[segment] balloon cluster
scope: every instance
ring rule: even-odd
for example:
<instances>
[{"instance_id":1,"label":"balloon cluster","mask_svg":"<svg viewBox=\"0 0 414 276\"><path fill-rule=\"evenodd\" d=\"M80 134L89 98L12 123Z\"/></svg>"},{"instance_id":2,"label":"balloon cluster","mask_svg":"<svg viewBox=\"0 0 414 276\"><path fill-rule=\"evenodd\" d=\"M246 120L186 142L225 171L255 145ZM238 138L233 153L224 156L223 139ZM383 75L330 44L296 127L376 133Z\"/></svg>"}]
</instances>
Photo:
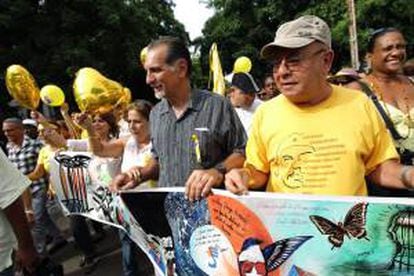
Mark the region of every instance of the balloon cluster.
<instances>
[{"instance_id":1,"label":"balloon cluster","mask_svg":"<svg viewBox=\"0 0 414 276\"><path fill-rule=\"evenodd\" d=\"M131 101L131 93L129 89L124 87L120 84L103 76L96 70L92 68L82 68L77 73L73 86L75 98L79 108L83 112L87 111L93 113L97 112L101 113L108 112L115 109L121 108L125 108L127 104ZM39 106L40 99L46 104L53 107L62 106L65 101L65 95L61 88L55 85L51 84L44 86L40 91L35 80L28 70L20 65L10 65L6 72L6 83L7 89L11 96L22 106L29 109L34 110Z\"/></svg>"}]
</instances>

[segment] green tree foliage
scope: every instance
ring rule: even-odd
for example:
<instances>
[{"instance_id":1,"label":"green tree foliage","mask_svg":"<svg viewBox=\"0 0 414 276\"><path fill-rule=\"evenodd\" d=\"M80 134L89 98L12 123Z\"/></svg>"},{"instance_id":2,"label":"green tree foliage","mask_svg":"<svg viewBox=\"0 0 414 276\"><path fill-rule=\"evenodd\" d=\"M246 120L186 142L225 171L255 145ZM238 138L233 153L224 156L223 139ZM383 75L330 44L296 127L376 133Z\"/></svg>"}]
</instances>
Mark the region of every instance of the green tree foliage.
<instances>
[{"instance_id":1,"label":"green tree foliage","mask_svg":"<svg viewBox=\"0 0 414 276\"><path fill-rule=\"evenodd\" d=\"M76 72L83 67L93 67L109 78L117 81L130 88L134 98L147 98L152 99L153 93L145 84L145 73L139 61L140 50L148 44L151 40L161 35L176 35L188 41L188 36L182 24L175 20L172 9L173 5L172 1L131 0L3 0L0 3L0 32L2 36L0 43L1 93L3 97L6 92L4 85L4 73L9 64L20 64L27 68L34 76L40 86L53 83L63 88L68 99L73 103L72 85ZM6 101L1 101L3 106Z\"/></svg>"},{"instance_id":2,"label":"green tree foliage","mask_svg":"<svg viewBox=\"0 0 414 276\"><path fill-rule=\"evenodd\" d=\"M349 46L348 19L346 0L331 0L327 1L307 0L297 0L293 1L277 0L210 0L206 2L216 11L215 15L207 21L203 31L203 36L194 42L200 49L204 74L208 74L208 52L212 42L217 42L223 66L225 72L230 73L235 59L242 55L248 56L253 62L252 74L261 78L270 68L259 58L259 52L262 47L273 40L276 29L282 23L306 14L314 14L324 19L331 26L333 41L333 45L336 55L334 70L338 69L342 66L350 64ZM414 40L414 1L398 0L355 0L360 58L362 62L369 35L372 31L380 27L391 26L398 28L404 33L409 45L409 55L413 54L412 47Z\"/></svg>"}]
</instances>

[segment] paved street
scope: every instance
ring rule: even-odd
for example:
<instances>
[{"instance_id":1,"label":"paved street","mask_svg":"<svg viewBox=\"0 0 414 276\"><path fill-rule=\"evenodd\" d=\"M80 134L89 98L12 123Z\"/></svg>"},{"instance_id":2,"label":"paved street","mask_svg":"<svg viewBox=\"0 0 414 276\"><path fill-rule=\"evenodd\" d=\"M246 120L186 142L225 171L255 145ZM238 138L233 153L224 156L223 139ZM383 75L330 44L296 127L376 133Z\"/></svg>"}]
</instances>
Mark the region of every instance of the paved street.
<instances>
[{"instance_id":1,"label":"paved street","mask_svg":"<svg viewBox=\"0 0 414 276\"><path fill-rule=\"evenodd\" d=\"M96 244L97 252L100 256L100 260L95 270L87 275L113 276L118 275L122 275L121 254L119 241L116 230L111 228L107 228L105 239ZM85 275L83 268L80 268L79 265L81 254L72 240L68 245L56 252L52 257L57 263L62 263L64 267L64 274L70 276L81 275Z\"/></svg>"},{"instance_id":2,"label":"paved street","mask_svg":"<svg viewBox=\"0 0 414 276\"><path fill-rule=\"evenodd\" d=\"M106 227L106 235L105 239L97 243L96 244L97 252L100 256L100 260L95 270L87 275L96 276L122 276L121 252L117 229ZM64 267L64 274L68 276L82 275L86 275L84 269L79 267L80 257L80 252L76 247L73 241L52 255L52 259L59 263L62 263ZM145 276L153 274L147 264L145 267L141 266L139 275ZM146 256L139 255L137 258L142 260Z\"/></svg>"}]
</instances>

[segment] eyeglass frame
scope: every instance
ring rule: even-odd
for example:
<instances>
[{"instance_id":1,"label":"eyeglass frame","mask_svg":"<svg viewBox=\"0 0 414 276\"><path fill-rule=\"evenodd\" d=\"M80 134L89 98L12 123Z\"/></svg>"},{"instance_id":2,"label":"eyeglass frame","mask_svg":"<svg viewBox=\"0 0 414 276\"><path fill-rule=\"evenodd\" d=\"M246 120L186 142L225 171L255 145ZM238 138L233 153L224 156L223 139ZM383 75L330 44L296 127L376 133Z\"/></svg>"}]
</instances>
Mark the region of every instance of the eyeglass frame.
<instances>
[{"instance_id":1,"label":"eyeglass frame","mask_svg":"<svg viewBox=\"0 0 414 276\"><path fill-rule=\"evenodd\" d=\"M273 73L274 73L279 70L283 60L285 65L289 70L293 71L297 71L296 70L305 60L310 59L322 53L326 53L330 50L325 48L320 48L320 49L310 54L305 54L308 52L304 52L300 53L299 51L296 53L286 55L282 56L278 62L276 57L272 63ZM298 60L286 60L288 59L292 59L295 58Z\"/></svg>"}]
</instances>

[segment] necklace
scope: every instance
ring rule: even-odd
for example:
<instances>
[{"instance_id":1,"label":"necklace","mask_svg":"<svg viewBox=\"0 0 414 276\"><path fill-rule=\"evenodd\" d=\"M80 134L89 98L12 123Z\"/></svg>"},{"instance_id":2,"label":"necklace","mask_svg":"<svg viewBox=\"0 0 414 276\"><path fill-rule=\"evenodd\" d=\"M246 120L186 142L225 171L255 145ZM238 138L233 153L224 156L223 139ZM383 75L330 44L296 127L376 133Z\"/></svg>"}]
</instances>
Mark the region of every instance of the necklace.
<instances>
[{"instance_id":1,"label":"necklace","mask_svg":"<svg viewBox=\"0 0 414 276\"><path fill-rule=\"evenodd\" d=\"M410 129L414 129L414 121L411 117L410 110L411 112L411 108L409 104L409 100L407 88L407 85L403 85L405 84L399 80L395 86L396 87L393 87L392 91L402 91L403 99L403 108L399 105L397 100L393 100L393 105L397 107L397 109L401 110L404 115L405 115L403 119L404 120L404 124ZM388 116L390 117L390 112L386 103L387 103L384 99L383 92L379 85L378 84L378 79L374 75L370 75L369 77L371 81L370 85L372 89L378 96L381 101L385 103L384 105L383 105ZM413 82L409 81L409 87L413 86Z\"/></svg>"}]
</instances>

